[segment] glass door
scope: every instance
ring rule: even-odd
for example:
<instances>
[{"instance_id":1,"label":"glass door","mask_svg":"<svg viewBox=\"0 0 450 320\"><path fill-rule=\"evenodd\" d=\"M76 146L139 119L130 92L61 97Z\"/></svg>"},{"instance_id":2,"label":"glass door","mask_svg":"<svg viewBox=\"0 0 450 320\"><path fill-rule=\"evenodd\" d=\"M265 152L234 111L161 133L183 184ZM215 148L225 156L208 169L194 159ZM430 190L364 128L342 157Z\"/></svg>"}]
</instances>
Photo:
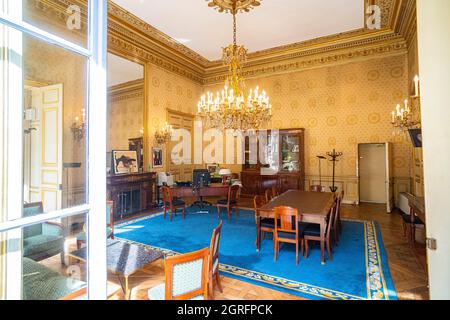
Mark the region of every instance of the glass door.
<instances>
[{"instance_id":1,"label":"glass door","mask_svg":"<svg viewBox=\"0 0 450 320\"><path fill-rule=\"evenodd\" d=\"M285 133L281 133L281 171L288 172L298 172L300 168L300 138L298 134Z\"/></svg>"},{"instance_id":2,"label":"glass door","mask_svg":"<svg viewBox=\"0 0 450 320\"><path fill-rule=\"evenodd\" d=\"M81 296L91 299L106 299L106 170L106 31L107 2L103 0L77 2L77 6L58 0L33 1L0 0L0 82L0 150L2 162L0 166L0 263L0 299L51 300L69 297L79 292ZM81 247L86 247L88 253L84 262L72 258L71 253ZM95 126L89 124L95 114Z\"/></svg>"}]
</instances>

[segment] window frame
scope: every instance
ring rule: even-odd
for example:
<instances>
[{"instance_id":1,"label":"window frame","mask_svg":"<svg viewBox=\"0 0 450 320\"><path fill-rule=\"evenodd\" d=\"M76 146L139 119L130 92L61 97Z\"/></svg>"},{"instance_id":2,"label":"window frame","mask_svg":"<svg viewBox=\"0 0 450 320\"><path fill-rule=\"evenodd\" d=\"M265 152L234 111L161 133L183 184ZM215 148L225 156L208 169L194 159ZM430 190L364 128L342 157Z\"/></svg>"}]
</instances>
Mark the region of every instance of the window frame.
<instances>
[{"instance_id":1,"label":"window frame","mask_svg":"<svg viewBox=\"0 0 450 320\"><path fill-rule=\"evenodd\" d=\"M22 49L22 34L26 34L84 57L88 60L86 86L88 90L87 98L86 171L87 180L86 185L86 204L74 207L41 214L37 216L21 218L17 212L22 212L23 200L23 164L18 166L16 159L23 159L23 148L13 148L17 143L17 136L23 137L22 104L21 95L13 95L16 90L23 90L22 66L13 71L13 76L21 80L11 87L7 87L6 96L7 105L21 106L18 108L8 108L6 132L8 136L5 147L7 160L5 174L6 185L5 208L6 212L16 212L16 216L12 216L10 221L0 222L0 233L6 233L8 237L21 238L21 228L50 220L85 214L87 221L87 248L88 252L87 271L87 284L88 300L105 300L107 296L106 241L107 236L105 227L106 215L106 145L107 93L106 75L107 57L107 0L88 0L88 49L80 46L30 24L17 19L22 16L21 1L13 0L4 0L3 4L9 13L0 12L0 25L7 27L7 33L16 33L20 35L14 45ZM22 252L21 250L11 253L7 252L6 278L7 282L7 299L22 299L22 268L16 268L19 260L21 266ZM6 80L11 74L5 75L1 74L2 79ZM90 123L95 117L95 126Z\"/></svg>"}]
</instances>

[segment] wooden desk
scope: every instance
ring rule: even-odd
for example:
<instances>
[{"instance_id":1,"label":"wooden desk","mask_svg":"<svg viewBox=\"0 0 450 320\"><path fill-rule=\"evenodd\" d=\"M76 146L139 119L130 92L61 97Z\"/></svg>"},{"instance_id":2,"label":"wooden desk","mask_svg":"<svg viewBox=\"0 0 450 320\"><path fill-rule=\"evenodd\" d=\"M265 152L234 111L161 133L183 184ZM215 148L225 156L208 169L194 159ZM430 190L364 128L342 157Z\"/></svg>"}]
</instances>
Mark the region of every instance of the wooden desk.
<instances>
[{"instance_id":1,"label":"wooden desk","mask_svg":"<svg viewBox=\"0 0 450 320\"><path fill-rule=\"evenodd\" d=\"M324 256L325 241L326 225L326 221L335 199L334 193L323 193L294 190L290 190L273 199L268 203L259 209L260 214L260 218L274 218L274 208L280 206L286 206L298 209L302 223L303 222L320 224L321 236L321 261L323 265L325 263Z\"/></svg>"},{"instance_id":2,"label":"wooden desk","mask_svg":"<svg viewBox=\"0 0 450 320\"><path fill-rule=\"evenodd\" d=\"M172 187L173 196L181 198L186 197L192 197L223 196L227 197L228 193L229 187L228 185L224 185L220 183L221 184L212 184L208 186L198 188L192 187Z\"/></svg>"}]
</instances>

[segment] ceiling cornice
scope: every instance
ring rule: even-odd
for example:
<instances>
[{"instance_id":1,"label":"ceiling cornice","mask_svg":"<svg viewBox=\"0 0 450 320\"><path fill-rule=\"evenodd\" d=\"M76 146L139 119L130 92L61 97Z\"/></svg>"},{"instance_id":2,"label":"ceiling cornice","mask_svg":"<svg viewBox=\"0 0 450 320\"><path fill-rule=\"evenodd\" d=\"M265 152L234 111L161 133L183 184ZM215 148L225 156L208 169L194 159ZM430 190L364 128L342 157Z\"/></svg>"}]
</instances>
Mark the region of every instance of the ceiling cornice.
<instances>
[{"instance_id":1,"label":"ceiling cornice","mask_svg":"<svg viewBox=\"0 0 450 320\"><path fill-rule=\"evenodd\" d=\"M109 87L108 90L108 99L113 102L126 100L129 99L143 97L144 95L144 79L139 79Z\"/></svg>"},{"instance_id":2,"label":"ceiling cornice","mask_svg":"<svg viewBox=\"0 0 450 320\"><path fill-rule=\"evenodd\" d=\"M346 63L359 59L367 59L373 57L406 53L411 36L411 29L415 24L415 11L414 0L365 0L365 5L375 4L379 6L382 12L382 29L377 31L362 29L352 31L250 53L243 71L247 78L289 72L341 63ZM223 66L221 61L210 61L112 2L108 0L108 51L131 60L141 63L152 63L164 69L189 79L200 84L210 84L222 81L225 77L228 68ZM54 7L61 10L68 0L57 0L52 2ZM45 13L51 12L54 16L56 10L41 10ZM74 0L85 4L85 0ZM52 5L43 0L48 7ZM59 2L59 6L54 3Z\"/></svg>"},{"instance_id":3,"label":"ceiling cornice","mask_svg":"<svg viewBox=\"0 0 450 320\"><path fill-rule=\"evenodd\" d=\"M270 75L287 73L292 72L321 67L346 63L358 60L365 60L371 58L390 55L405 54L407 51L406 43L402 37L391 32L387 32L386 34L367 39L329 46L322 48L305 50L262 60L258 61L254 60L246 64L242 74L247 78L261 77ZM213 84L225 81L227 73L227 69L224 65L213 69L208 69L204 81L205 84Z\"/></svg>"}]
</instances>

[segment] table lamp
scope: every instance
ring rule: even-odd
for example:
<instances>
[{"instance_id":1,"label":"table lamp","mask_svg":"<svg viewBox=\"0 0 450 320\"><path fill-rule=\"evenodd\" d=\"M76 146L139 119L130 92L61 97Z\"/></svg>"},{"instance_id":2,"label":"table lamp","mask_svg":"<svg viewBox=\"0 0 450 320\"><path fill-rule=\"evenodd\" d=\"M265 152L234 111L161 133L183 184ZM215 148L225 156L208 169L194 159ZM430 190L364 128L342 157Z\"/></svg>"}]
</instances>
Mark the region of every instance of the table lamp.
<instances>
[{"instance_id":1,"label":"table lamp","mask_svg":"<svg viewBox=\"0 0 450 320\"><path fill-rule=\"evenodd\" d=\"M219 174L219 175L224 176L231 175L232 173L230 169L220 169Z\"/></svg>"}]
</instances>

